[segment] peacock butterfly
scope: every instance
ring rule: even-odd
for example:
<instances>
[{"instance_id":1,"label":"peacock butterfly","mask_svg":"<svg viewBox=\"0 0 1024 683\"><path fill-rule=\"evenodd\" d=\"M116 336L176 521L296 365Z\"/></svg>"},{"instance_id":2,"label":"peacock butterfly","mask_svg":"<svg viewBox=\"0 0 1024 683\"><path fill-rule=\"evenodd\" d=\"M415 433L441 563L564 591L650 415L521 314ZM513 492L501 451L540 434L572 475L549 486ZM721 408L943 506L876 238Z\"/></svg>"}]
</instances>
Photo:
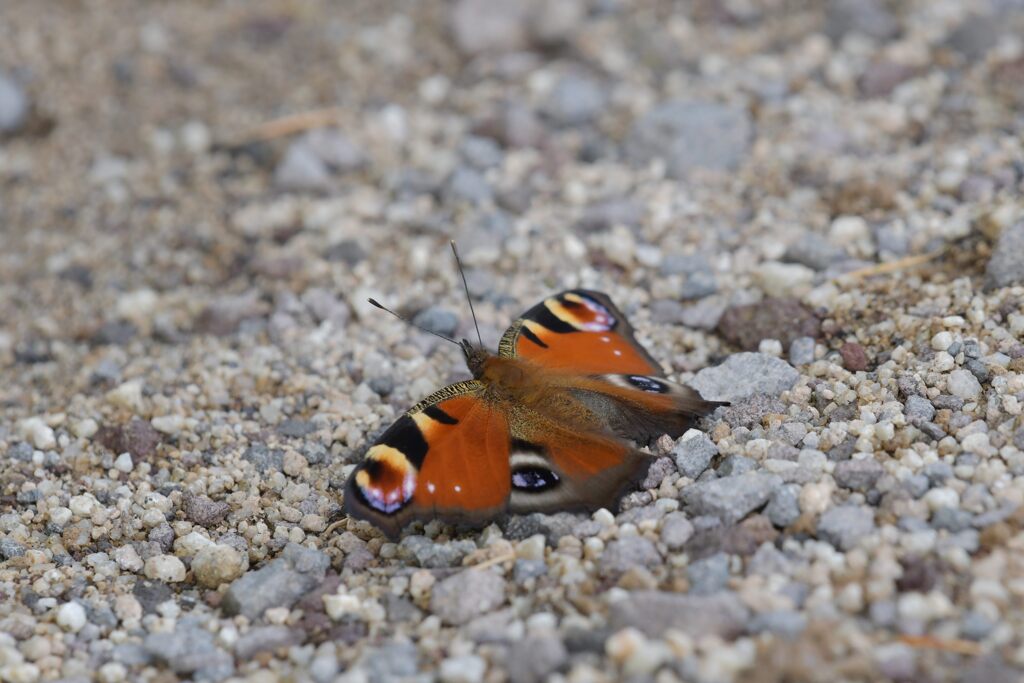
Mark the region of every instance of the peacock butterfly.
<instances>
[{"instance_id":1,"label":"peacock butterfly","mask_svg":"<svg viewBox=\"0 0 1024 683\"><path fill-rule=\"evenodd\" d=\"M626 492L643 479L653 459L636 448L664 434L677 437L721 403L705 401L694 389L664 379L662 368L635 339L631 325L606 294L577 288L549 297L526 312L502 335L497 355L464 339L459 344L473 378L442 388L413 406L377 439L347 481L343 509L350 516L368 521L394 539L410 521L435 519L481 527L502 514L612 508Z\"/></svg>"}]
</instances>

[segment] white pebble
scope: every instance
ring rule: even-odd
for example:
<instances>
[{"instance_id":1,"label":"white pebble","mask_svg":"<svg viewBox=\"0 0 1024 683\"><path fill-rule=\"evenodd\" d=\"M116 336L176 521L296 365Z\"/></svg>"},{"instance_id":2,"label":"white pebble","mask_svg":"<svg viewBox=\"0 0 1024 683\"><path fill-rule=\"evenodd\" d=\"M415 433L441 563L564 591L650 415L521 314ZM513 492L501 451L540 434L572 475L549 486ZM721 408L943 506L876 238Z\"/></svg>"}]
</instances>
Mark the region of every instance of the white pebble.
<instances>
[{"instance_id":1,"label":"white pebble","mask_svg":"<svg viewBox=\"0 0 1024 683\"><path fill-rule=\"evenodd\" d=\"M62 628L67 631L76 633L84 627L86 623L86 613L83 606L76 602L73 601L62 604L58 610L56 618L57 624Z\"/></svg>"},{"instance_id":2,"label":"white pebble","mask_svg":"<svg viewBox=\"0 0 1024 683\"><path fill-rule=\"evenodd\" d=\"M946 487L938 487L930 490L926 493L923 499L932 511L946 507L955 508L959 506L960 498L956 490Z\"/></svg>"},{"instance_id":3,"label":"white pebble","mask_svg":"<svg viewBox=\"0 0 1024 683\"><path fill-rule=\"evenodd\" d=\"M20 423L20 430L21 436L31 442L36 449L45 450L53 449L56 445L56 438L53 430L41 417L32 417L24 420Z\"/></svg>"},{"instance_id":4,"label":"white pebble","mask_svg":"<svg viewBox=\"0 0 1024 683\"><path fill-rule=\"evenodd\" d=\"M966 400L972 400L977 399L982 389L979 381L971 372L965 369L959 369L950 373L947 379L947 388L950 393Z\"/></svg>"},{"instance_id":5,"label":"white pebble","mask_svg":"<svg viewBox=\"0 0 1024 683\"><path fill-rule=\"evenodd\" d=\"M173 435L182 431L185 425L185 417L178 415L166 415L152 418L151 423L154 429L165 434Z\"/></svg>"},{"instance_id":6,"label":"white pebble","mask_svg":"<svg viewBox=\"0 0 1024 683\"><path fill-rule=\"evenodd\" d=\"M70 497L69 506L71 512L78 517L89 517L101 507L95 497L89 493Z\"/></svg>"},{"instance_id":7,"label":"white pebble","mask_svg":"<svg viewBox=\"0 0 1024 683\"><path fill-rule=\"evenodd\" d=\"M146 578L172 583L184 581L186 577L186 568L180 559L171 555L158 555L148 559L145 563L144 570Z\"/></svg>"},{"instance_id":8,"label":"white pebble","mask_svg":"<svg viewBox=\"0 0 1024 683\"><path fill-rule=\"evenodd\" d=\"M865 220L858 216L843 215L834 219L829 230L829 239L834 243L843 246L852 245L858 242L869 240L871 236L870 228Z\"/></svg>"},{"instance_id":9,"label":"white pebble","mask_svg":"<svg viewBox=\"0 0 1024 683\"><path fill-rule=\"evenodd\" d=\"M439 672L440 680L444 683L479 683L483 680L486 669L486 663L480 656L469 654L449 658L442 661Z\"/></svg>"},{"instance_id":10,"label":"white pebble","mask_svg":"<svg viewBox=\"0 0 1024 683\"><path fill-rule=\"evenodd\" d=\"M121 472L128 473L132 471L134 466L130 453L126 452L118 456L114 463L114 468Z\"/></svg>"},{"instance_id":11,"label":"white pebble","mask_svg":"<svg viewBox=\"0 0 1024 683\"><path fill-rule=\"evenodd\" d=\"M79 438L89 438L96 434L99 428L97 422L91 418L85 418L74 423L71 427L72 432Z\"/></svg>"},{"instance_id":12,"label":"white pebble","mask_svg":"<svg viewBox=\"0 0 1024 683\"><path fill-rule=\"evenodd\" d=\"M764 354L776 357L781 357L783 349L781 341L774 339L764 339L759 343L758 352Z\"/></svg>"},{"instance_id":13,"label":"white pebble","mask_svg":"<svg viewBox=\"0 0 1024 683\"><path fill-rule=\"evenodd\" d=\"M941 331L933 336L931 340L931 345L934 350L939 351L945 351L954 343L953 335L947 331Z\"/></svg>"},{"instance_id":14,"label":"white pebble","mask_svg":"<svg viewBox=\"0 0 1024 683\"><path fill-rule=\"evenodd\" d=\"M52 523L58 526L64 526L70 521L73 515L72 511L68 508L63 506L59 506L49 510L49 518Z\"/></svg>"},{"instance_id":15,"label":"white pebble","mask_svg":"<svg viewBox=\"0 0 1024 683\"><path fill-rule=\"evenodd\" d=\"M332 620L339 620L348 615L353 614L358 615L361 611L361 603L358 597L350 594L329 594L323 596L325 611Z\"/></svg>"},{"instance_id":16,"label":"white pebble","mask_svg":"<svg viewBox=\"0 0 1024 683\"><path fill-rule=\"evenodd\" d=\"M142 380L132 380L123 383L106 394L106 400L113 405L138 412L143 406L142 387Z\"/></svg>"}]
</instances>

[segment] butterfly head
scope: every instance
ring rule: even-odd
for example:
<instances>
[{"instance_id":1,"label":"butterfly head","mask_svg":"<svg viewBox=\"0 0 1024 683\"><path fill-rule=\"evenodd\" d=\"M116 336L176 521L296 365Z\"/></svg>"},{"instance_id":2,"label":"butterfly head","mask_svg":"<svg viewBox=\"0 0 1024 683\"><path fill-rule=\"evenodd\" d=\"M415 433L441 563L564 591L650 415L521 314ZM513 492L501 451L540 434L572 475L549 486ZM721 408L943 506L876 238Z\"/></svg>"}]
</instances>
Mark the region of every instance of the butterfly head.
<instances>
[{"instance_id":1,"label":"butterfly head","mask_svg":"<svg viewBox=\"0 0 1024 683\"><path fill-rule=\"evenodd\" d=\"M492 356L490 352L480 346L475 345L464 338L459 344L463 351L466 360L467 366L474 378L479 379L483 374L485 365L488 358Z\"/></svg>"}]
</instances>

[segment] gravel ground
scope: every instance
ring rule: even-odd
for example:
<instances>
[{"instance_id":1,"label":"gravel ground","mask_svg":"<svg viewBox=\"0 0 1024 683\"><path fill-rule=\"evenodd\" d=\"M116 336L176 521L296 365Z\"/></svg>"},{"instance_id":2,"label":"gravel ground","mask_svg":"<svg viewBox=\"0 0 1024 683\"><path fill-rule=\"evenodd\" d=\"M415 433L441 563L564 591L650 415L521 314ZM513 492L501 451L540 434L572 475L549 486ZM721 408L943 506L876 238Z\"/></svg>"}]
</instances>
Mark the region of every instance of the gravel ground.
<instances>
[{"instance_id":1,"label":"gravel ground","mask_svg":"<svg viewBox=\"0 0 1024 683\"><path fill-rule=\"evenodd\" d=\"M174 2L4 0L0 48L0 680L386 682L676 681L701 682L865 681L1011 683L1024 677L1024 144L1024 5L1018 0L685 0L679 3L617 0ZM341 487L367 441L416 400L466 373L455 350L368 307L372 295L444 333L467 333L469 319L445 240L459 239L485 339L494 345L507 322L551 292L577 285L609 291L672 376L731 403L677 442L659 441L650 478L615 511L514 518L472 534L430 522L392 544L363 522L337 524Z\"/></svg>"}]
</instances>

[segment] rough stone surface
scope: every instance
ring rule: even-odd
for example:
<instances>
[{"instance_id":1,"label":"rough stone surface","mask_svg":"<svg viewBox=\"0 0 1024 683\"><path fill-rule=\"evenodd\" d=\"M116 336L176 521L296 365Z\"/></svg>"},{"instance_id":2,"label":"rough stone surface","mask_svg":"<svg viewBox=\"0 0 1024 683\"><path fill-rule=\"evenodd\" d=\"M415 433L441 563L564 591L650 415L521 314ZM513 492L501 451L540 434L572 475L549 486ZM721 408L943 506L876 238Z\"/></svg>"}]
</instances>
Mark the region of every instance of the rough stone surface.
<instances>
[{"instance_id":1,"label":"rough stone surface","mask_svg":"<svg viewBox=\"0 0 1024 683\"><path fill-rule=\"evenodd\" d=\"M448 624L460 625L497 608L505 601L506 591L505 581L494 572L468 569L441 581L434 587L430 601L430 610Z\"/></svg>"},{"instance_id":2,"label":"rough stone surface","mask_svg":"<svg viewBox=\"0 0 1024 683\"><path fill-rule=\"evenodd\" d=\"M689 384L707 400L736 401L757 394L777 395L791 388L798 378L800 374L786 362L778 358L758 353L739 353L731 356L721 365L701 370Z\"/></svg>"},{"instance_id":3,"label":"rough stone surface","mask_svg":"<svg viewBox=\"0 0 1024 683\"><path fill-rule=\"evenodd\" d=\"M695 483L683 490L681 500L694 515L711 515L719 518L728 523L735 523L753 511L765 505L771 497L774 490L782 484L781 477L761 472L749 472L744 474Z\"/></svg>"},{"instance_id":4,"label":"rough stone surface","mask_svg":"<svg viewBox=\"0 0 1024 683\"><path fill-rule=\"evenodd\" d=\"M309 591L321 583L330 564L329 558L321 552L293 544L287 544L280 556L259 569L251 571L234 581L225 593L221 605L227 614L240 614L251 619L261 616L266 609L279 606L290 607Z\"/></svg>"},{"instance_id":5,"label":"rough stone surface","mask_svg":"<svg viewBox=\"0 0 1024 683\"><path fill-rule=\"evenodd\" d=\"M749 613L747 609L734 593L722 592L709 596L697 596L656 591L635 591L625 598L614 603L610 608L609 621L614 630L629 627L635 628L652 637L660 636L670 628L695 637L714 635L725 638L735 637L744 630Z\"/></svg>"},{"instance_id":6,"label":"rough stone surface","mask_svg":"<svg viewBox=\"0 0 1024 683\"><path fill-rule=\"evenodd\" d=\"M842 550L848 550L855 546L861 538L874 531L875 527L874 514L870 508L854 505L844 505L831 508L822 515L818 522L817 529L818 536Z\"/></svg>"},{"instance_id":7,"label":"rough stone surface","mask_svg":"<svg viewBox=\"0 0 1024 683\"><path fill-rule=\"evenodd\" d=\"M753 134L751 122L746 112L733 107L712 102L696 101L671 101L657 105L640 117L633 125L626 143L626 154L634 163L645 164L654 159L663 159L674 177L683 178L691 171L698 169L725 171L737 168L744 160Z\"/></svg>"},{"instance_id":8,"label":"rough stone surface","mask_svg":"<svg viewBox=\"0 0 1024 683\"><path fill-rule=\"evenodd\" d=\"M816 339L820 334L820 321L808 308L798 301L791 299L770 298L758 303L728 307L722 315L717 328L724 339L743 350L757 350L762 340L775 339L782 343L784 348L788 348L795 340L806 337Z\"/></svg>"}]
</instances>

